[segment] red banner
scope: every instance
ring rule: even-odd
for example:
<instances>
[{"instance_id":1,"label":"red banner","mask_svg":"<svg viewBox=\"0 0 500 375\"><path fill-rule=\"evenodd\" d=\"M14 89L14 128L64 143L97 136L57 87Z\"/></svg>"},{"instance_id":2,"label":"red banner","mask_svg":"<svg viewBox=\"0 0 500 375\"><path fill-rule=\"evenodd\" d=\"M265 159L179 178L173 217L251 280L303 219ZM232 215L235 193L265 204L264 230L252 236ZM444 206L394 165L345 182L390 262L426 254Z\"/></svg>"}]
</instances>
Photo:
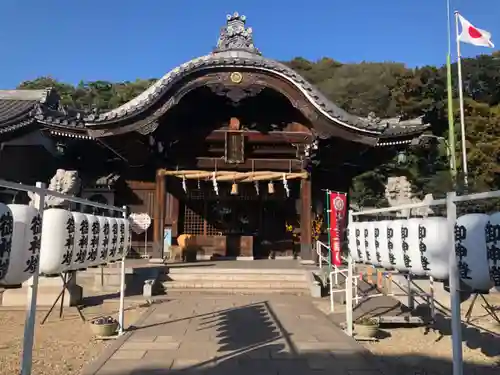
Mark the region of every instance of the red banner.
<instances>
[{"instance_id":1,"label":"red banner","mask_svg":"<svg viewBox=\"0 0 500 375\"><path fill-rule=\"evenodd\" d=\"M346 220L346 193L329 192L330 218L329 228L330 226L330 243L332 258L332 263L337 266L341 266L341 246L343 239Z\"/></svg>"}]
</instances>

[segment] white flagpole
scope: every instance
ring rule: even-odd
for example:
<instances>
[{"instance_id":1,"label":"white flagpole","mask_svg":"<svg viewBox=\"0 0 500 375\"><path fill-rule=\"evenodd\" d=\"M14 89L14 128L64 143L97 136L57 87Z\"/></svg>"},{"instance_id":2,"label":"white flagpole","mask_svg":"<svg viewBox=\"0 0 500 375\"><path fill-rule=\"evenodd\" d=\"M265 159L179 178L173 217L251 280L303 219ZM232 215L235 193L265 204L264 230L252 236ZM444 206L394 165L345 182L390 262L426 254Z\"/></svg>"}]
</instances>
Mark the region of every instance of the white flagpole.
<instances>
[{"instance_id":1,"label":"white flagpole","mask_svg":"<svg viewBox=\"0 0 500 375\"><path fill-rule=\"evenodd\" d=\"M456 40L457 48L457 59L458 75L459 97L460 112L461 134L462 154L463 166L462 164L464 183L464 187L467 188L468 186L468 177L467 154L466 146L465 125L464 107L463 90L462 74L461 59L460 44L459 35L459 15L458 11L455 11Z\"/></svg>"}]
</instances>

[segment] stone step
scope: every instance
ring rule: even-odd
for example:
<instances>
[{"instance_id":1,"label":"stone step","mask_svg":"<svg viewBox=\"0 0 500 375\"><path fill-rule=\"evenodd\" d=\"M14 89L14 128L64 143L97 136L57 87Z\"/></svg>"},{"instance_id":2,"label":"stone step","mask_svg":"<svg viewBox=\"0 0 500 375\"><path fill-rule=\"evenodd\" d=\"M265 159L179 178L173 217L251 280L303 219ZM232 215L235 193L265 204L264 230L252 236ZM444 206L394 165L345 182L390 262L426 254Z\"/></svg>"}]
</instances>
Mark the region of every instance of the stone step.
<instances>
[{"instance_id":1,"label":"stone step","mask_svg":"<svg viewBox=\"0 0 500 375\"><path fill-rule=\"evenodd\" d=\"M272 283L281 282L307 282L307 274L278 274L238 273L234 273L225 273L221 274L209 273L169 273L165 275L166 280L183 281L189 281L193 280L204 281L234 281L251 282L251 281Z\"/></svg>"},{"instance_id":2,"label":"stone step","mask_svg":"<svg viewBox=\"0 0 500 375\"><path fill-rule=\"evenodd\" d=\"M241 274L266 275L305 275L306 271L303 269L270 269L248 268L233 268L211 267L196 266L186 267L177 267L173 266L166 269L165 273L172 274Z\"/></svg>"},{"instance_id":3,"label":"stone step","mask_svg":"<svg viewBox=\"0 0 500 375\"><path fill-rule=\"evenodd\" d=\"M305 289L291 289L269 288L254 288L250 289L246 288L212 288L208 289L192 288L170 288L165 292L169 295L173 295L194 294L227 295L236 294L247 295L270 294L293 295L310 295L309 291Z\"/></svg>"},{"instance_id":4,"label":"stone step","mask_svg":"<svg viewBox=\"0 0 500 375\"><path fill-rule=\"evenodd\" d=\"M301 289L308 290L308 285L306 281L302 282L288 281L277 281L273 282L269 281L227 281L199 280L185 280L181 281L167 281L162 283L163 287L167 290L175 288L176 289L182 289L189 288L206 290L207 289L281 289L286 290Z\"/></svg>"}]
</instances>

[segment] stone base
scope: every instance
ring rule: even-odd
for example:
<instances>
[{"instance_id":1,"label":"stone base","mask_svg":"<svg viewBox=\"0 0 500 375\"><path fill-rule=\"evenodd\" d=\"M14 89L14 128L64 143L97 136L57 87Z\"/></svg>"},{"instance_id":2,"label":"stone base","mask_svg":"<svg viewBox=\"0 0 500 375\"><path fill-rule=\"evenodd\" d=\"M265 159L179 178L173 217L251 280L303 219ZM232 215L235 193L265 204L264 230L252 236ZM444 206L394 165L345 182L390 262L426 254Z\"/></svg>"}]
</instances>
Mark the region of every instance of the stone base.
<instances>
[{"instance_id":1,"label":"stone base","mask_svg":"<svg viewBox=\"0 0 500 375\"><path fill-rule=\"evenodd\" d=\"M3 294L2 303L2 307L26 306L27 302L29 287L25 283L22 288L5 290ZM43 282L38 284L37 302L37 306L52 306L61 292L62 288L62 281L60 286L50 285L44 285ZM64 300L64 306L67 307L80 305L82 300L83 292L83 288L75 283L71 283L65 291ZM57 302L60 304L61 300Z\"/></svg>"},{"instance_id":2,"label":"stone base","mask_svg":"<svg viewBox=\"0 0 500 375\"><path fill-rule=\"evenodd\" d=\"M237 259L236 260L246 261L253 260L254 260L254 256L239 256L235 258Z\"/></svg>"},{"instance_id":3,"label":"stone base","mask_svg":"<svg viewBox=\"0 0 500 375\"><path fill-rule=\"evenodd\" d=\"M215 257L212 255L197 254L196 256L196 260L200 261L204 261L225 260L238 260L245 261L254 260L254 256L245 256L229 257L225 256Z\"/></svg>"},{"instance_id":4,"label":"stone base","mask_svg":"<svg viewBox=\"0 0 500 375\"><path fill-rule=\"evenodd\" d=\"M149 258L149 260L150 263L159 264L164 264L165 260L162 258L156 258L153 257Z\"/></svg>"},{"instance_id":5,"label":"stone base","mask_svg":"<svg viewBox=\"0 0 500 375\"><path fill-rule=\"evenodd\" d=\"M301 264L306 265L315 265L316 263L316 262L312 260L302 259L300 261Z\"/></svg>"}]
</instances>

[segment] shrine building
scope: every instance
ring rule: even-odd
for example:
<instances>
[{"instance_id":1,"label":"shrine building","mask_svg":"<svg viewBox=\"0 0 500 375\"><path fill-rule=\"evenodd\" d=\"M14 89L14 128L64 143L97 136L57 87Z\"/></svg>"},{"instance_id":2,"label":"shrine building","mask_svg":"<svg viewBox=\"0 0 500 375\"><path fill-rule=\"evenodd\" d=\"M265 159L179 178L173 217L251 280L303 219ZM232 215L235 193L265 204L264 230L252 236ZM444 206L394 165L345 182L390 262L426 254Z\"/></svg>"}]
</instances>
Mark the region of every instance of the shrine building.
<instances>
[{"instance_id":1,"label":"shrine building","mask_svg":"<svg viewBox=\"0 0 500 375\"><path fill-rule=\"evenodd\" d=\"M253 34L244 17L236 13L228 16L214 50L174 68L129 102L107 112L83 111L61 106L59 94L53 90L0 90L0 179L31 184L41 180L47 182L57 169L77 170L82 182L81 193L83 197L115 205L128 205L132 212L147 213L152 217L152 224L146 234L134 235L133 253L163 257L165 231L170 232L174 240L185 233L198 258L262 258L298 255L305 260L313 260L315 252L311 245L311 223L315 215L323 212L324 190L348 191L353 177L380 164L399 148L404 148L427 128L419 118L410 120L363 118L349 114L327 99L323 94L287 65L265 57L254 44ZM10 203L17 198L13 192L2 190L1 200ZM285 228L286 224L293 224L297 240Z\"/></svg>"}]
</instances>

